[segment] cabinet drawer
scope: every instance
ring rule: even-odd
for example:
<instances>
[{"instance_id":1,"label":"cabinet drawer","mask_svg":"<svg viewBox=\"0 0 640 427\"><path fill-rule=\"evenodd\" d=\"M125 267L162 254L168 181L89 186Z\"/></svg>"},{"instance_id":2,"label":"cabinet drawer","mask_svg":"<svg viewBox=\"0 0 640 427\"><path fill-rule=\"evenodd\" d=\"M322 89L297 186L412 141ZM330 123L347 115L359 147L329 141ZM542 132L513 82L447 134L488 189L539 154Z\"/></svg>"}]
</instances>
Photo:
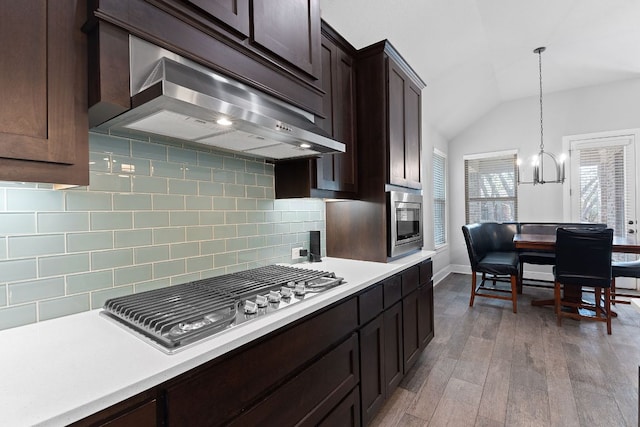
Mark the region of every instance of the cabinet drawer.
<instances>
[{"instance_id":1,"label":"cabinet drawer","mask_svg":"<svg viewBox=\"0 0 640 427\"><path fill-rule=\"evenodd\" d=\"M320 427L359 427L361 424L360 419L360 415L359 388L356 386L348 396L344 398L342 402L331 411L318 425Z\"/></svg>"},{"instance_id":2,"label":"cabinet drawer","mask_svg":"<svg viewBox=\"0 0 640 427\"><path fill-rule=\"evenodd\" d=\"M383 294L384 308L386 309L392 306L401 299L402 295L401 280L401 275L397 275L390 278L386 279L382 282L383 286Z\"/></svg>"},{"instance_id":3,"label":"cabinet drawer","mask_svg":"<svg viewBox=\"0 0 640 427\"><path fill-rule=\"evenodd\" d=\"M243 411L269 392L277 384L284 380L311 360L354 331L357 325L357 298L352 298L279 333L277 331L255 345L241 348L234 354L201 368L197 368L185 375L185 380L167 389L166 396L167 425L205 425L210 426L223 424Z\"/></svg>"},{"instance_id":4,"label":"cabinet drawer","mask_svg":"<svg viewBox=\"0 0 640 427\"><path fill-rule=\"evenodd\" d=\"M433 264L431 260L426 260L419 264L420 286L427 284L432 280L433 270Z\"/></svg>"},{"instance_id":5,"label":"cabinet drawer","mask_svg":"<svg viewBox=\"0 0 640 427\"><path fill-rule=\"evenodd\" d=\"M361 294L358 298L359 320L359 325L364 325L381 313L383 309L383 285L375 285L374 287Z\"/></svg>"},{"instance_id":6,"label":"cabinet drawer","mask_svg":"<svg viewBox=\"0 0 640 427\"><path fill-rule=\"evenodd\" d=\"M402 279L402 296L405 296L417 289L419 281L419 267L416 265L405 270L401 273Z\"/></svg>"},{"instance_id":7,"label":"cabinet drawer","mask_svg":"<svg viewBox=\"0 0 640 427\"><path fill-rule=\"evenodd\" d=\"M264 400L231 423L232 426L264 425L317 425L357 384L359 380L358 347L357 333L352 336L278 389Z\"/></svg>"}]
</instances>

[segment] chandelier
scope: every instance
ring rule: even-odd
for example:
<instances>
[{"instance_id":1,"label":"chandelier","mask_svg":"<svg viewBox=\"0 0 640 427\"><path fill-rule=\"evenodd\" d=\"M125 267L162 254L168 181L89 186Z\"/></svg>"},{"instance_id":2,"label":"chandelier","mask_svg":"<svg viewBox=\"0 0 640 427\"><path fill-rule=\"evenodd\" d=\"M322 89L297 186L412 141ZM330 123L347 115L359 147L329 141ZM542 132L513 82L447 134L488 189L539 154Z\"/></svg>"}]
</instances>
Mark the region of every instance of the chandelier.
<instances>
[{"instance_id":1,"label":"chandelier","mask_svg":"<svg viewBox=\"0 0 640 427\"><path fill-rule=\"evenodd\" d=\"M533 156L531 165L533 169L532 181L520 181L520 168L521 162L518 158L518 184L528 184L563 183L565 179L565 158L564 154L558 158L552 153L544 151L543 105L542 74L542 64L541 55L546 49L546 47L539 47L533 50L533 53L538 54L539 64L539 84L540 92L539 96L540 108L540 142L538 154ZM555 170L555 180L545 180L545 158L547 162L547 166Z\"/></svg>"}]
</instances>

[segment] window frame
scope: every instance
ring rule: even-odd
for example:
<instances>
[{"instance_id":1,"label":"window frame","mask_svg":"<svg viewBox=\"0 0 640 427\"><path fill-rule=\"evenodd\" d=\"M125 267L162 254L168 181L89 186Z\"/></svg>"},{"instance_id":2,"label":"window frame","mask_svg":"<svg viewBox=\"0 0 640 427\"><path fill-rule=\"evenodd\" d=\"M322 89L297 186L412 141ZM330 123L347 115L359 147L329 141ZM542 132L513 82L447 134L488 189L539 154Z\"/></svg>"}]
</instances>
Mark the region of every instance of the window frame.
<instances>
[{"instance_id":1,"label":"window frame","mask_svg":"<svg viewBox=\"0 0 640 427\"><path fill-rule=\"evenodd\" d=\"M513 202L513 218L503 219L499 221L510 222L514 222L518 220L518 186L517 181L518 175L517 160L518 150L505 150L501 151L465 155L463 156L464 166L465 205L465 220L467 224L474 222L490 222L495 220L483 220L479 217L477 221L471 218L470 209L469 207L471 202L483 202L508 201ZM470 191L469 181L468 166L468 161L483 161L481 160L494 161L503 157L512 157L514 160L508 159L510 165L512 161L513 173L513 196L503 197L475 197L470 199L469 195Z\"/></svg>"}]
</instances>

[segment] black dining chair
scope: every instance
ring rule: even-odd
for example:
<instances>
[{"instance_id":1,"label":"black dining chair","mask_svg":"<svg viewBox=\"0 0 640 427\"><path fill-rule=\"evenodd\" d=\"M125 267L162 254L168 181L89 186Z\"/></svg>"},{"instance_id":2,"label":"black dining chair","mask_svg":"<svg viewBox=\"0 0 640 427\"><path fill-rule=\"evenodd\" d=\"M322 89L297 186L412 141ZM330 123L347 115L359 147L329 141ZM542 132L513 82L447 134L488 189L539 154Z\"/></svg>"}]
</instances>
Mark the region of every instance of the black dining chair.
<instances>
[{"instance_id":1,"label":"black dining chair","mask_svg":"<svg viewBox=\"0 0 640 427\"><path fill-rule=\"evenodd\" d=\"M630 304L630 301L622 300L617 300L616 295L616 277L640 278L640 259L635 261L617 262L612 262L612 277L611 292L612 304L620 303L625 304Z\"/></svg>"},{"instance_id":2,"label":"black dining chair","mask_svg":"<svg viewBox=\"0 0 640 427\"><path fill-rule=\"evenodd\" d=\"M607 326L607 333L611 335L611 298L612 268L611 262L613 235L613 229L597 230L577 230L558 228L556 235L556 263L553 270L555 283L554 287L555 307L558 326L561 326L562 317L567 317L580 320L585 319L606 322ZM572 301L561 297L561 286L569 286L590 287L594 288L595 298L594 304L587 303L580 299ZM581 314L580 309L586 309L596 312L593 316ZM604 308L601 307L602 291L604 291ZM570 311L563 310L564 307L569 307Z\"/></svg>"},{"instance_id":3,"label":"black dining chair","mask_svg":"<svg viewBox=\"0 0 640 427\"><path fill-rule=\"evenodd\" d=\"M472 273L472 285L469 305L472 307L476 296L507 300L512 302L513 313L517 313L517 289L519 273L518 255L513 244L513 237L517 232L517 224L511 223L479 223L463 225L462 229L469 256ZM510 289L503 289L495 285L500 276L509 276ZM477 273L482 273L481 283L477 286ZM488 279L494 284L490 287L485 284ZM500 295L501 291L511 294L507 296Z\"/></svg>"}]
</instances>

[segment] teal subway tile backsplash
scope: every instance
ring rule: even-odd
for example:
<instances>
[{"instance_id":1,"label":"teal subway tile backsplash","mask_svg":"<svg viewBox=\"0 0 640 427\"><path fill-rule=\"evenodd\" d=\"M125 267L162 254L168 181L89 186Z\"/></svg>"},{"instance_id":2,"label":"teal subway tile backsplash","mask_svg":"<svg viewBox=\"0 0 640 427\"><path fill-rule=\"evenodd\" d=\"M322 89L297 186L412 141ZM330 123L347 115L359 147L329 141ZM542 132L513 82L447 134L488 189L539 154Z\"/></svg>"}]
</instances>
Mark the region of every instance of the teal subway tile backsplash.
<instances>
[{"instance_id":1,"label":"teal subway tile backsplash","mask_svg":"<svg viewBox=\"0 0 640 427\"><path fill-rule=\"evenodd\" d=\"M141 229L139 230L123 230L114 232L114 242L116 248L122 248L144 246L153 244L153 229Z\"/></svg>"},{"instance_id":2,"label":"teal subway tile backsplash","mask_svg":"<svg viewBox=\"0 0 640 427\"><path fill-rule=\"evenodd\" d=\"M132 191L135 193L147 193L168 194L168 185L167 178L157 177L135 176L132 179Z\"/></svg>"},{"instance_id":3,"label":"teal subway tile backsplash","mask_svg":"<svg viewBox=\"0 0 640 427\"><path fill-rule=\"evenodd\" d=\"M92 269L97 270L124 266L133 264L133 248L122 249L93 252L91 255L91 263Z\"/></svg>"},{"instance_id":4,"label":"teal subway tile backsplash","mask_svg":"<svg viewBox=\"0 0 640 427\"><path fill-rule=\"evenodd\" d=\"M39 319L42 321L80 312L86 311L90 309L90 303L89 294L82 294L65 297L57 298L49 300L41 301L38 306Z\"/></svg>"},{"instance_id":5,"label":"teal subway tile backsplash","mask_svg":"<svg viewBox=\"0 0 640 427\"><path fill-rule=\"evenodd\" d=\"M44 211L64 211L64 192L58 192L38 189L34 190L10 188L6 190L6 205L7 211L35 212Z\"/></svg>"},{"instance_id":6,"label":"teal subway tile backsplash","mask_svg":"<svg viewBox=\"0 0 640 427\"><path fill-rule=\"evenodd\" d=\"M84 212L95 211L109 211L113 209L112 197L112 193L77 191L68 191L66 194L66 211L80 211ZM113 199L120 195L114 195Z\"/></svg>"},{"instance_id":7,"label":"teal subway tile backsplash","mask_svg":"<svg viewBox=\"0 0 640 427\"><path fill-rule=\"evenodd\" d=\"M170 256L170 245L156 245L147 247L135 248L134 251L135 263L140 264L159 261L168 260Z\"/></svg>"},{"instance_id":8,"label":"teal subway tile backsplash","mask_svg":"<svg viewBox=\"0 0 640 427\"><path fill-rule=\"evenodd\" d=\"M80 231L89 231L89 214L85 212L82 213L66 212L60 213L37 213L37 228L39 233L67 232Z\"/></svg>"},{"instance_id":9,"label":"teal subway tile backsplash","mask_svg":"<svg viewBox=\"0 0 640 427\"><path fill-rule=\"evenodd\" d=\"M64 234L45 234L41 235L19 236L8 237L8 245L9 249L8 254L10 258L22 258L61 253L63 253L65 244Z\"/></svg>"},{"instance_id":10,"label":"teal subway tile backsplash","mask_svg":"<svg viewBox=\"0 0 640 427\"><path fill-rule=\"evenodd\" d=\"M112 173L117 174L129 175L144 176L151 176L151 161L146 159L141 159L119 156L112 156Z\"/></svg>"},{"instance_id":11,"label":"teal subway tile backsplash","mask_svg":"<svg viewBox=\"0 0 640 427\"><path fill-rule=\"evenodd\" d=\"M118 155L127 156L131 156L131 141L128 139L105 135L97 133L89 133L90 149L91 152L100 153L110 153Z\"/></svg>"},{"instance_id":12,"label":"teal subway tile backsplash","mask_svg":"<svg viewBox=\"0 0 640 427\"><path fill-rule=\"evenodd\" d=\"M141 264L143 265L138 265L114 269L114 285L117 286L138 283L147 281L152 279L152 264Z\"/></svg>"},{"instance_id":13,"label":"teal subway tile backsplash","mask_svg":"<svg viewBox=\"0 0 640 427\"><path fill-rule=\"evenodd\" d=\"M106 230L127 229L131 229L133 226L133 215L129 212L92 212L90 215L90 225L92 230Z\"/></svg>"},{"instance_id":14,"label":"teal subway tile backsplash","mask_svg":"<svg viewBox=\"0 0 640 427\"><path fill-rule=\"evenodd\" d=\"M66 294L87 293L96 290L112 287L114 283L113 270L103 270L94 272L69 275L66 278Z\"/></svg>"},{"instance_id":15,"label":"teal subway tile backsplash","mask_svg":"<svg viewBox=\"0 0 640 427\"><path fill-rule=\"evenodd\" d=\"M1 213L2 219L0 222L0 235L17 235L35 233L37 225L36 212L32 213Z\"/></svg>"},{"instance_id":16,"label":"teal subway tile backsplash","mask_svg":"<svg viewBox=\"0 0 640 427\"><path fill-rule=\"evenodd\" d=\"M197 165L197 152L192 150L175 147L168 147L168 161L175 163L184 163L190 165Z\"/></svg>"},{"instance_id":17,"label":"teal subway tile backsplash","mask_svg":"<svg viewBox=\"0 0 640 427\"><path fill-rule=\"evenodd\" d=\"M138 141L132 141L131 149L132 147L131 155L133 157L154 160L158 160L167 161L168 157L168 147L164 145L153 143Z\"/></svg>"},{"instance_id":18,"label":"teal subway tile backsplash","mask_svg":"<svg viewBox=\"0 0 640 427\"><path fill-rule=\"evenodd\" d=\"M141 210L149 210L153 209L152 196L149 194L113 194L113 209L116 210L126 211Z\"/></svg>"},{"instance_id":19,"label":"teal subway tile backsplash","mask_svg":"<svg viewBox=\"0 0 640 427\"><path fill-rule=\"evenodd\" d=\"M0 189L0 330L102 307L106 299L280 262L289 262L292 247L309 247L308 230L325 230L323 201L310 199L274 200L274 165L261 160L217 151L208 147L158 141L150 142L90 133L90 186L56 191L51 184L3 183Z\"/></svg>"},{"instance_id":20,"label":"teal subway tile backsplash","mask_svg":"<svg viewBox=\"0 0 640 427\"><path fill-rule=\"evenodd\" d=\"M100 232L76 233L70 233L66 235L67 241L67 252L79 252L106 249L113 249L113 231L102 231Z\"/></svg>"},{"instance_id":21,"label":"teal subway tile backsplash","mask_svg":"<svg viewBox=\"0 0 640 427\"><path fill-rule=\"evenodd\" d=\"M24 325L37 322L37 311L35 302L30 304L27 304L7 307L0 310L0 329L6 329Z\"/></svg>"},{"instance_id":22,"label":"teal subway tile backsplash","mask_svg":"<svg viewBox=\"0 0 640 427\"><path fill-rule=\"evenodd\" d=\"M16 283L8 285L9 297L10 304L18 304L28 302L32 302L48 298L62 296L64 295L65 289L64 278L58 276L57 278L43 279L19 283Z\"/></svg>"},{"instance_id":23,"label":"teal subway tile backsplash","mask_svg":"<svg viewBox=\"0 0 640 427\"><path fill-rule=\"evenodd\" d=\"M45 277L76 273L89 270L90 266L89 261L90 258L88 253L78 253L76 254L70 254L42 257L38 258L38 271L40 277Z\"/></svg>"},{"instance_id":24,"label":"teal subway tile backsplash","mask_svg":"<svg viewBox=\"0 0 640 427\"><path fill-rule=\"evenodd\" d=\"M122 192L131 192L131 177L129 176L110 174L112 173L99 172L95 173L91 171L90 175L90 179L92 190L97 191Z\"/></svg>"}]
</instances>

